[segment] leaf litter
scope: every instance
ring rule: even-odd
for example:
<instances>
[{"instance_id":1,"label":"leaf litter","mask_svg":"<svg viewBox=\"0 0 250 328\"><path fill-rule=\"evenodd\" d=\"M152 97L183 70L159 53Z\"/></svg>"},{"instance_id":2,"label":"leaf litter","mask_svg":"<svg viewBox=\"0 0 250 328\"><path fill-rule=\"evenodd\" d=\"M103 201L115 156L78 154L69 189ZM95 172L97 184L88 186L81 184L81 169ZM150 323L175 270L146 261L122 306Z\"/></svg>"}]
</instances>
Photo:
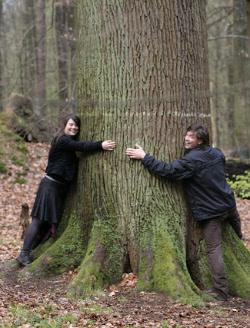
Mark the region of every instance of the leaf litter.
<instances>
[{"instance_id":1,"label":"leaf litter","mask_svg":"<svg viewBox=\"0 0 250 328\"><path fill-rule=\"evenodd\" d=\"M8 175L0 175L1 190L0 217L1 230L0 235L0 327L6 328L11 327L66 327L70 328L87 327L111 328L116 327L172 327L179 328L183 327L196 328L245 328L250 327L249 319L250 315L250 301L234 298L227 302L210 302L199 308L178 303L159 293L141 292L136 289L137 277L132 273L127 273L123 275L121 282L110 286L99 296L83 299L72 299L67 296L67 286L77 272L71 271L60 276L47 278L30 277L26 278L19 274L23 270L12 265L13 261L17 255L22 242L20 238L22 231L19 221L20 217L21 205L25 203L31 208L41 178L44 174L49 146L45 144L38 143L34 144L27 144L29 152L29 157L27 165L26 184L17 183L17 177L20 173L20 167L8 161ZM242 220L242 229L246 246L250 249L250 200L237 199L237 204Z\"/></svg>"}]
</instances>

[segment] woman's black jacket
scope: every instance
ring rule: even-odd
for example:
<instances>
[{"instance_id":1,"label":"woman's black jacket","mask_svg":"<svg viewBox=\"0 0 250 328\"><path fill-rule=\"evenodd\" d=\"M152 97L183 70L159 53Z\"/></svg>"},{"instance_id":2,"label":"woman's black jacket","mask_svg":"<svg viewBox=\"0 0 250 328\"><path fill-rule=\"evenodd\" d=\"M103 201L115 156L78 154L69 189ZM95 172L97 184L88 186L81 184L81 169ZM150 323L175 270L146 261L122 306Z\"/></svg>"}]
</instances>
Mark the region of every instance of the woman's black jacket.
<instances>
[{"instance_id":1,"label":"woman's black jacket","mask_svg":"<svg viewBox=\"0 0 250 328\"><path fill-rule=\"evenodd\" d=\"M145 168L155 174L174 181L182 180L185 191L187 195L187 199L193 215L195 219L199 221L212 218L220 215L224 213L228 210L236 207L235 200L233 192L227 183L224 170L225 158L223 154L219 149L202 145L187 151L183 157L170 163L166 163L155 159L154 157L147 154L144 158L142 162Z\"/></svg>"},{"instance_id":2,"label":"woman's black jacket","mask_svg":"<svg viewBox=\"0 0 250 328\"><path fill-rule=\"evenodd\" d=\"M98 150L102 150L102 141L93 142L89 142L77 141L72 137L68 135L62 135L58 140L51 148L49 153L48 164L46 169L46 173L50 176L58 179L61 181L70 182L74 177L76 173L78 161L76 155L76 151L83 152L83 153Z\"/></svg>"}]
</instances>

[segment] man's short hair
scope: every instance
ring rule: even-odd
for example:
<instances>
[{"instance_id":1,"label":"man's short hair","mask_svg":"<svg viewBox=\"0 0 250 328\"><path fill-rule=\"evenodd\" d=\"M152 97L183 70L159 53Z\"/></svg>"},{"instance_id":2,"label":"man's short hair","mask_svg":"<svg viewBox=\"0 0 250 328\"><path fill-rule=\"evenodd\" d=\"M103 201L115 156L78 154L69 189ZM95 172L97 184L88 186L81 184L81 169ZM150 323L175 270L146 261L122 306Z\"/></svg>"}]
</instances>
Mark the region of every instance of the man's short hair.
<instances>
[{"instance_id":1,"label":"man's short hair","mask_svg":"<svg viewBox=\"0 0 250 328\"><path fill-rule=\"evenodd\" d=\"M187 132L191 131L195 133L197 138L202 141L202 144L207 145L209 145L209 133L207 128L200 124L192 124L187 128Z\"/></svg>"}]
</instances>

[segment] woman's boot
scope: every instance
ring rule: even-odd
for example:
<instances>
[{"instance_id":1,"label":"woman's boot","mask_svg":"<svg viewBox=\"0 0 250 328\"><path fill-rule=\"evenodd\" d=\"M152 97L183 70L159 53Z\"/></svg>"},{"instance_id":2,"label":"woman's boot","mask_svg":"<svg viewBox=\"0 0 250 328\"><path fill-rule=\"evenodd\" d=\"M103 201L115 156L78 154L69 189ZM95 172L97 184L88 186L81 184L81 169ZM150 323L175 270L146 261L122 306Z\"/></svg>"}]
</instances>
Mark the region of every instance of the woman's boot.
<instances>
[{"instance_id":1,"label":"woman's boot","mask_svg":"<svg viewBox=\"0 0 250 328\"><path fill-rule=\"evenodd\" d=\"M22 249L19 255L16 259L17 261L21 266L25 266L31 263L33 260L32 256L30 255L30 251L24 250Z\"/></svg>"}]
</instances>

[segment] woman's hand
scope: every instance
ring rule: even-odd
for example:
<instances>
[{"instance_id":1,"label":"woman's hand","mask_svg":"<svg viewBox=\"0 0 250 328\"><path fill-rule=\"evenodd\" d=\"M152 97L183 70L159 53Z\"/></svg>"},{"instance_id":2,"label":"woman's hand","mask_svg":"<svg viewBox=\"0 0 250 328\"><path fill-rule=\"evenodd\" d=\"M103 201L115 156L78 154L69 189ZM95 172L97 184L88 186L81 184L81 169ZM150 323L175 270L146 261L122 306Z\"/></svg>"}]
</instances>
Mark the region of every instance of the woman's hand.
<instances>
[{"instance_id":1,"label":"woman's hand","mask_svg":"<svg viewBox=\"0 0 250 328\"><path fill-rule=\"evenodd\" d=\"M103 150L113 151L116 146L116 143L114 141L110 140L106 140L102 142L102 146Z\"/></svg>"},{"instance_id":2,"label":"woman's hand","mask_svg":"<svg viewBox=\"0 0 250 328\"><path fill-rule=\"evenodd\" d=\"M136 144L135 147L137 148L127 148L126 151L126 155L127 155L132 159L136 159L140 160L144 159L144 158L146 154L142 147L140 145Z\"/></svg>"}]
</instances>

